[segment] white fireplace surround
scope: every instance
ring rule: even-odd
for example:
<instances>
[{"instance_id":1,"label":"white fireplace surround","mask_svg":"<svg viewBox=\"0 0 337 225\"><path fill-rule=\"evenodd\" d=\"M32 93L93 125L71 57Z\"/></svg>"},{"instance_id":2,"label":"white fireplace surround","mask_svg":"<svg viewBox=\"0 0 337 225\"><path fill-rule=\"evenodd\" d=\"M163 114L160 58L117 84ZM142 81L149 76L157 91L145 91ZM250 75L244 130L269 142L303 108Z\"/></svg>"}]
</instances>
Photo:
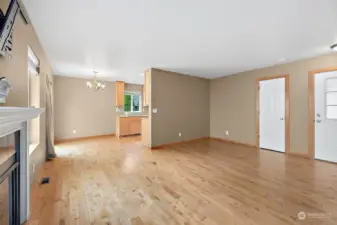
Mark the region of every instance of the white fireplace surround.
<instances>
[{"instance_id":1,"label":"white fireplace surround","mask_svg":"<svg viewBox=\"0 0 337 225\"><path fill-rule=\"evenodd\" d=\"M20 131L20 173L21 177L20 184L21 188L20 199L20 209L21 207L20 223L22 224L29 218L30 192L30 183L29 179L30 175L29 170L29 152L28 137L27 122L32 119L37 117L44 112L44 109L36 108L30 108L8 107L0 107L0 138L8 135L17 131Z\"/></svg>"}]
</instances>

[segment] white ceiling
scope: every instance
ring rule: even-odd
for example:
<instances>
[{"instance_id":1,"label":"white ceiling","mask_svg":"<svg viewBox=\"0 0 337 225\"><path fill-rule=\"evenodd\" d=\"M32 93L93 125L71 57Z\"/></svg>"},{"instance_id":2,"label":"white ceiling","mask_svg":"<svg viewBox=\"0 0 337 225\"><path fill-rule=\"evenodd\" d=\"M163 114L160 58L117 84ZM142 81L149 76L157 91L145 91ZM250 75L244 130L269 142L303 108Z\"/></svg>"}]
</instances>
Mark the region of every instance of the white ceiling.
<instances>
[{"instance_id":1,"label":"white ceiling","mask_svg":"<svg viewBox=\"0 0 337 225\"><path fill-rule=\"evenodd\" d=\"M213 78L295 60L328 53L330 45L337 43L337 0L132 0L25 0L24 3L54 71L58 75L81 77L92 77L92 70L98 70L102 79L111 80L122 80L133 83L142 83L144 78L140 76L146 68L153 67L174 71L207 78Z\"/></svg>"}]
</instances>

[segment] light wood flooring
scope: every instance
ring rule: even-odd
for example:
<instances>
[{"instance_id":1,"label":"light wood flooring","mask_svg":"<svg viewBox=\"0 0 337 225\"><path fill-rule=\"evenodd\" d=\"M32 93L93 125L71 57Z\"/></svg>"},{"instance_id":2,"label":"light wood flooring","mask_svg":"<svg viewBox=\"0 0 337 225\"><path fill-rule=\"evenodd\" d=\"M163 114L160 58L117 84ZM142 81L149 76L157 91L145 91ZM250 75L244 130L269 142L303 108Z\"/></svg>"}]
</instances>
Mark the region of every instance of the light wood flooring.
<instances>
[{"instance_id":1,"label":"light wood flooring","mask_svg":"<svg viewBox=\"0 0 337 225\"><path fill-rule=\"evenodd\" d=\"M63 144L57 146L58 158L45 164L40 170L37 179L49 175L51 179L50 184L40 185L36 182L32 187L31 200L31 216L29 224L36 225L93 225L173 225L177 224L190 225L276 225L295 224L318 225L322 224L337 225L337 165L318 161L311 161L298 157L288 157L283 154L267 151L259 151L254 149L212 140L203 140L152 151L143 148L138 137L119 139L110 137ZM305 220L299 220L297 214L302 211L307 213Z\"/></svg>"}]
</instances>

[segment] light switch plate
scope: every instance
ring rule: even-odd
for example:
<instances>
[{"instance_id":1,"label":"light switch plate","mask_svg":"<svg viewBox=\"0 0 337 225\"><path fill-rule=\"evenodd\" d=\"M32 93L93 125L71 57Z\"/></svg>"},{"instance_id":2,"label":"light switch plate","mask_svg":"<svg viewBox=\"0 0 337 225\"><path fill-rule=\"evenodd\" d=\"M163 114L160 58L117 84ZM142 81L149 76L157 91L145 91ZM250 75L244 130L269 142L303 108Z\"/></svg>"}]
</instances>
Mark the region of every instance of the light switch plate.
<instances>
[{"instance_id":1,"label":"light switch plate","mask_svg":"<svg viewBox=\"0 0 337 225\"><path fill-rule=\"evenodd\" d=\"M153 113L157 113L158 111L158 109L157 108L153 108L152 111Z\"/></svg>"}]
</instances>

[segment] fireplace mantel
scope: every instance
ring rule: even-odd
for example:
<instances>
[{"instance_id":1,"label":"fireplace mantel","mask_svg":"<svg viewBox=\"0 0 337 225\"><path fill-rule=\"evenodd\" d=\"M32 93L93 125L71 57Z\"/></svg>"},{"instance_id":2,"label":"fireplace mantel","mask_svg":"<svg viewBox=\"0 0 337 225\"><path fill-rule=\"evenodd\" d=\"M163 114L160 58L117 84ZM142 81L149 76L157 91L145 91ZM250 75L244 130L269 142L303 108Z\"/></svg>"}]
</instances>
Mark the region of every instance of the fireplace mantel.
<instances>
[{"instance_id":1,"label":"fireplace mantel","mask_svg":"<svg viewBox=\"0 0 337 225\"><path fill-rule=\"evenodd\" d=\"M28 132L27 125L28 121L39 116L40 114L44 112L44 109L36 108L30 108L8 107L0 107L0 138L11 134L16 132L18 139L17 137L15 142L17 154L17 161L19 164L19 172L20 188L19 186L20 194L20 218L16 218L21 222L18 223L22 224L29 218L30 192L30 184L29 177L30 179L29 166L29 157Z\"/></svg>"},{"instance_id":2,"label":"fireplace mantel","mask_svg":"<svg viewBox=\"0 0 337 225\"><path fill-rule=\"evenodd\" d=\"M0 137L2 137L21 129L23 125L23 123L39 116L43 111L44 113L44 109L36 108L31 108L9 107L0 107Z\"/></svg>"}]
</instances>

